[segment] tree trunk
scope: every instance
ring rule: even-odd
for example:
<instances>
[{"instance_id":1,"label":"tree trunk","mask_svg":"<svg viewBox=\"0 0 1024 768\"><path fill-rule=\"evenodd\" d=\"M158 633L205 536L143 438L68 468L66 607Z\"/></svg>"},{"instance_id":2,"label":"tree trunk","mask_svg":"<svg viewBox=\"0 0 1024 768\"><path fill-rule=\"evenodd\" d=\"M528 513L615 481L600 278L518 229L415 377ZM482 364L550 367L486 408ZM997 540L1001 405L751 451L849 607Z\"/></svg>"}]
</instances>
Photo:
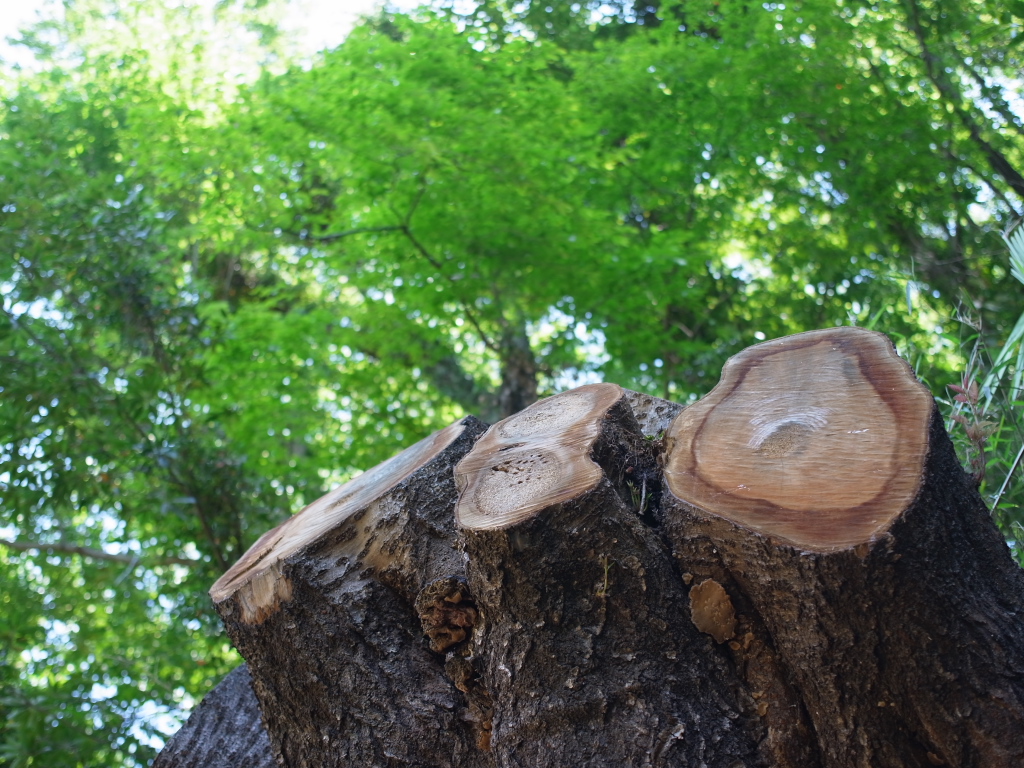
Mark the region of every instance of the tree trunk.
<instances>
[{"instance_id":1,"label":"tree trunk","mask_svg":"<svg viewBox=\"0 0 1024 768\"><path fill-rule=\"evenodd\" d=\"M244 664L228 674L215 689L207 695L187 722L167 744L153 763L152 768L274 768L277 764L272 754L270 742L262 722L257 701L252 689L249 671Z\"/></svg>"},{"instance_id":2,"label":"tree trunk","mask_svg":"<svg viewBox=\"0 0 1024 768\"><path fill-rule=\"evenodd\" d=\"M883 336L858 329L831 329L757 345L728 361L720 385L689 409L601 383L545 399L488 429L471 418L454 425L337 490L262 538L211 590L230 636L246 659L269 738L266 749L284 766L742 766L864 768L944 765L1007 768L1024 764L1024 580L957 459L930 397ZM213 707L200 707L161 757L160 768L186 766L189 739L221 729L225 755L233 742L258 729L256 709L241 699L236 725L221 726Z\"/></svg>"},{"instance_id":3,"label":"tree trunk","mask_svg":"<svg viewBox=\"0 0 1024 768\"><path fill-rule=\"evenodd\" d=\"M843 329L808 333L752 347L730 360L715 391L676 420L667 435L665 531L680 565L697 584L715 583L736 616L736 627L721 632L739 669L780 737L777 752L783 749L796 712L803 730L812 729L825 766L1024 766L1024 628L1020 622L1022 572L1012 561L969 477L962 471L931 397L882 335ZM780 759L778 765L806 765Z\"/></svg>"},{"instance_id":4,"label":"tree trunk","mask_svg":"<svg viewBox=\"0 0 1024 768\"><path fill-rule=\"evenodd\" d=\"M538 386L538 372L537 363L524 325L510 325L503 334L500 341L500 351L501 383L498 394L498 407L502 417L506 418L528 407L537 400Z\"/></svg>"}]
</instances>

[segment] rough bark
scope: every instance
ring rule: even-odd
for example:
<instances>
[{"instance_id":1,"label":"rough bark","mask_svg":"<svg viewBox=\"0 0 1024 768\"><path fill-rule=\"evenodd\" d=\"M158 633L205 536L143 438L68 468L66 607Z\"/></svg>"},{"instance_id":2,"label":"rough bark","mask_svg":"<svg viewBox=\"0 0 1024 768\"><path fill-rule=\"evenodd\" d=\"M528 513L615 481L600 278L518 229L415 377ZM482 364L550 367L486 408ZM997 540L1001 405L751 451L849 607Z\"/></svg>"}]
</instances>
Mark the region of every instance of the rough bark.
<instances>
[{"instance_id":1,"label":"rough bark","mask_svg":"<svg viewBox=\"0 0 1024 768\"><path fill-rule=\"evenodd\" d=\"M1018 766L1024 764L1024 634L1020 621L1024 582L967 474L962 470L933 403L884 337L851 328L801 335L748 349L729 362L718 389L677 419L667 436L665 529L681 567L695 584L716 585L718 614L733 614L735 626L706 618L704 630L718 633L766 716L775 764L798 766ZM801 734L813 735L819 757L789 753ZM861 403L855 424L846 423L845 398ZM731 468L722 472L714 457L730 454ZM747 482L736 488L737 467L745 468ZM773 395L765 374L787 394Z\"/></svg>"},{"instance_id":2,"label":"rough bark","mask_svg":"<svg viewBox=\"0 0 1024 768\"><path fill-rule=\"evenodd\" d=\"M546 400L492 427L455 470L461 493L457 513L468 558L469 584L483 618L471 645L481 682L493 699L493 751L497 766L588 765L756 765L757 723L751 698L733 687L721 660L680 609L686 594L665 545L642 520L643 489L655 470L654 455L619 386L604 384L585 387Z\"/></svg>"},{"instance_id":3,"label":"rough bark","mask_svg":"<svg viewBox=\"0 0 1024 768\"><path fill-rule=\"evenodd\" d=\"M455 597L464 578L463 559L455 549L452 511L456 500L452 469L484 427L469 418L428 439L317 502L262 539L211 591L229 635L249 664L275 755L282 766L486 764L485 754L476 749L480 728L465 694L446 671L443 658L422 640L427 633L436 649L463 630L474 610L471 604ZM421 595L425 592L442 605L425 605Z\"/></svg>"},{"instance_id":4,"label":"rough bark","mask_svg":"<svg viewBox=\"0 0 1024 768\"><path fill-rule=\"evenodd\" d=\"M259 541L211 590L228 632L248 663L274 755L284 766L730 766L785 768L1006 767L1024 765L1024 573L1013 563L971 480L961 468L930 397L883 336L855 329L831 329L754 346L729 361L717 389L689 409L602 383L543 400L488 429L471 419L447 429L324 498ZM188 722L193 731L218 729L218 718L201 710ZM250 707L224 735L251 733L256 714Z\"/></svg>"},{"instance_id":5,"label":"rough bark","mask_svg":"<svg viewBox=\"0 0 1024 768\"><path fill-rule=\"evenodd\" d=\"M154 762L152 768L276 768L270 742L262 722L256 698L252 690L250 673L243 664L227 675L203 700L182 727L166 745Z\"/></svg>"},{"instance_id":6,"label":"rough bark","mask_svg":"<svg viewBox=\"0 0 1024 768\"><path fill-rule=\"evenodd\" d=\"M629 390L624 390L626 398L645 437L659 442L675 418L684 409L682 405L649 395Z\"/></svg>"}]
</instances>

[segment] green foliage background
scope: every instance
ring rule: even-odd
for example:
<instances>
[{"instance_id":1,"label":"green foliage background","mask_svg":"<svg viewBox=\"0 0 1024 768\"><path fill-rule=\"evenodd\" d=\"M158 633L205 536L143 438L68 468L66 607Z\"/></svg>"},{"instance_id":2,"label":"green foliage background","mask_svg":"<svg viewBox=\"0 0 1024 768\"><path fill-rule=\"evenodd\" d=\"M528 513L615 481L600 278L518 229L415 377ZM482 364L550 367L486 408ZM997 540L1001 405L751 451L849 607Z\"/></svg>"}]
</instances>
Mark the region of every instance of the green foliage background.
<instances>
[{"instance_id":1,"label":"green foliage background","mask_svg":"<svg viewBox=\"0 0 1024 768\"><path fill-rule=\"evenodd\" d=\"M156 1L81 0L24 35L42 65L4 78L0 148L0 766L144 765L180 717L236 662L204 592L258 535L341 481L469 412L493 421L534 399L584 381L603 379L684 402L708 392L728 356L759 340L829 325L862 325L887 332L944 404L970 464L990 500L1002 486L1021 443L1014 328L1023 307L1002 236L1021 215L1024 185L1021 41L1024 6L1019 0L806 0L794 3L490 3L383 13L356 28L343 44L308 61L286 55L278 29L281 4L257 2L169 8ZM1015 546L1021 491L1011 481L993 514ZM966 377L987 384L980 396L947 403L947 387Z\"/></svg>"}]
</instances>

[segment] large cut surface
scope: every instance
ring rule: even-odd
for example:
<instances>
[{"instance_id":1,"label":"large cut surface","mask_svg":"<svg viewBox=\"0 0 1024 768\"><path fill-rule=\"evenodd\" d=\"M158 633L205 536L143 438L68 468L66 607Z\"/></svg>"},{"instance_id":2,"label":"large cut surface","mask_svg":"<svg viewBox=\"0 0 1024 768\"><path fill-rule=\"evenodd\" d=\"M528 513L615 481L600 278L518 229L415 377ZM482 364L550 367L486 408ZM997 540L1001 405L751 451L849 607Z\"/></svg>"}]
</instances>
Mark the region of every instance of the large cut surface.
<instances>
[{"instance_id":1,"label":"large cut surface","mask_svg":"<svg viewBox=\"0 0 1024 768\"><path fill-rule=\"evenodd\" d=\"M602 469L590 459L590 452L601 431L601 420L610 408L624 398L624 390L615 384L592 384L544 399L491 427L456 468L456 483L460 493L456 514L457 522L465 528L480 530L506 528L531 517L544 508L572 499L594 487L603 475Z\"/></svg>"},{"instance_id":2,"label":"large cut surface","mask_svg":"<svg viewBox=\"0 0 1024 768\"><path fill-rule=\"evenodd\" d=\"M261 537L213 586L210 593L214 602L219 603L233 596L238 598L247 620L260 620L275 603L288 598L288 581L280 578L280 564L366 509L374 502L440 453L460 436L464 428L463 423L455 423L417 443L388 460L335 489ZM349 542L352 554L357 554L365 542L356 534ZM373 520L365 515L359 521L362 531L371 532Z\"/></svg>"},{"instance_id":3,"label":"large cut surface","mask_svg":"<svg viewBox=\"0 0 1024 768\"><path fill-rule=\"evenodd\" d=\"M933 400L884 335L854 328L841 328L805 333L750 347L726 362L720 382L709 395L679 415L668 432L665 472L669 488L676 497L707 511L810 550L826 551L855 546L876 536L912 501L921 484Z\"/></svg>"}]
</instances>

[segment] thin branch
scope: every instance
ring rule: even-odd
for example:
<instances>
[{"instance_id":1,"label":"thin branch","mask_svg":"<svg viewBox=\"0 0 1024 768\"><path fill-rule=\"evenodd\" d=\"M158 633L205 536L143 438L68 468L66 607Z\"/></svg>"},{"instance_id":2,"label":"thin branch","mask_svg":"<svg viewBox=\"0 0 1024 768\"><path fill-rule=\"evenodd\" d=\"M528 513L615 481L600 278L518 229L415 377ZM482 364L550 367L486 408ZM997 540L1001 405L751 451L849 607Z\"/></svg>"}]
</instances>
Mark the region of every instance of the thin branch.
<instances>
[{"instance_id":1,"label":"thin branch","mask_svg":"<svg viewBox=\"0 0 1024 768\"><path fill-rule=\"evenodd\" d=\"M210 522L205 512L204 506L195 490L199 485L195 479L190 467L185 469L189 477L183 477L177 472L175 467L171 465L167 469L168 476L171 481L177 483L178 487L192 492L194 501L192 507L201 524L205 535L212 546L212 550L218 564L222 570L227 570L230 565L224 555L221 542L216 535Z\"/></svg>"},{"instance_id":2,"label":"thin branch","mask_svg":"<svg viewBox=\"0 0 1024 768\"><path fill-rule=\"evenodd\" d=\"M1014 216L1021 216L1012 201L995 185L983 174L976 169L971 163L959 157L946 147L947 157L952 160L955 165L961 165L975 175L978 180L984 183L993 196L999 199Z\"/></svg>"},{"instance_id":3,"label":"thin branch","mask_svg":"<svg viewBox=\"0 0 1024 768\"><path fill-rule=\"evenodd\" d=\"M419 189L406 215L403 220L403 224L407 227L411 226L411 221L425 193L427 184L425 175L422 175L419 181Z\"/></svg>"},{"instance_id":4,"label":"thin branch","mask_svg":"<svg viewBox=\"0 0 1024 768\"><path fill-rule=\"evenodd\" d=\"M151 566L156 565L179 565L192 566L201 564L201 560L179 557L169 557L150 559L139 555L117 554L108 553L102 550L88 547L57 542L50 543L15 541L0 539L0 544L14 550L23 552L34 551L73 554L92 559L126 564L130 565L143 564Z\"/></svg>"},{"instance_id":5,"label":"thin branch","mask_svg":"<svg viewBox=\"0 0 1024 768\"><path fill-rule=\"evenodd\" d=\"M998 89L990 86L981 73L973 66L967 63L954 44L951 46L958 56L960 65L971 75L982 94L987 99L994 110L1006 120L1007 124L1024 136L1024 127L1019 123L1020 118L1011 111L1007 103L1001 94L997 96L992 93Z\"/></svg>"},{"instance_id":6,"label":"thin branch","mask_svg":"<svg viewBox=\"0 0 1024 768\"><path fill-rule=\"evenodd\" d=\"M401 217L403 222L398 228L424 259L433 266L438 273L451 283L454 283L454 278L445 274L442 263L432 255L413 233L411 226L412 219L425 193L427 184L426 176L422 175L419 180L419 188L405 216ZM487 348L500 355L500 346L494 343L482 328L469 304L461 299L457 299L470 323L474 328ZM388 205L393 214L398 217L398 213L393 206Z\"/></svg>"},{"instance_id":7,"label":"thin branch","mask_svg":"<svg viewBox=\"0 0 1024 768\"><path fill-rule=\"evenodd\" d=\"M342 239L350 236L369 233L402 231L405 227L404 223L403 225L380 226L374 227L360 227L335 233L323 235L299 235L302 239L320 242L330 242Z\"/></svg>"},{"instance_id":8,"label":"thin branch","mask_svg":"<svg viewBox=\"0 0 1024 768\"><path fill-rule=\"evenodd\" d=\"M965 159L957 155L946 146L946 156L956 164L963 166L972 172L1007 208L1015 217L1020 215L1016 207L987 175L981 172ZM948 99L952 96L940 85L932 75L932 61L925 56L920 55L893 41L893 47L900 51L909 59L916 60L924 58L929 79L940 95ZM960 107L953 105L954 112L970 133L972 140L980 140L983 145L982 151L987 147L997 153L980 135L969 117ZM874 61L869 60L867 64L884 89L889 87L885 76ZM986 157L997 175L1002 175L994 164L992 155L986 153ZM1024 190L1018 190L1009 178L1002 176L1014 190L1024 194ZM947 128L952 135L954 126L947 124Z\"/></svg>"},{"instance_id":9,"label":"thin branch","mask_svg":"<svg viewBox=\"0 0 1024 768\"><path fill-rule=\"evenodd\" d=\"M59 350L31 330L26 323L20 322L20 318L8 311L0 304L0 311L9 317L13 325L24 333L42 349L46 350L49 354L71 366L75 373L103 398L107 398L109 394L87 371L78 359L71 347ZM197 503L194 508L218 564L225 571L229 565L222 551L220 542L217 538L202 508ZM123 420L136 431L144 443L148 436L147 430L132 417L125 412L121 398L114 397L109 399ZM167 467L167 478L194 496L193 487L184 481L173 467Z\"/></svg>"},{"instance_id":10,"label":"thin branch","mask_svg":"<svg viewBox=\"0 0 1024 768\"><path fill-rule=\"evenodd\" d=\"M467 319L477 332L485 346L493 352L500 355L501 347L497 344L485 333L470 306L467 302L461 299L457 299ZM444 275L441 264L437 261L416 237L406 224L401 227L403 233L416 250L440 273ZM449 282L453 282L451 277L445 275Z\"/></svg>"},{"instance_id":11,"label":"thin branch","mask_svg":"<svg viewBox=\"0 0 1024 768\"><path fill-rule=\"evenodd\" d=\"M955 113L973 141L986 157L993 171L1002 177L1017 194L1024 197L1024 177L1013 166L1006 156L984 138L977 123L962 105L963 98L956 87L945 74L939 57L934 53L928 43L926 31L920 17L920 8L915 0L907 0L908 10L907 16L913 34L921 50L921 58L924 62L926 74L936 89Z\"/></svg>"},{"instance_id":12,"label":"thin branch","mask_svg":"<svg viewBox=\"0 0 1024 768\"><path fill-rule=\"evenodd\" d=\"M454 282L452 277L445 274L443 266L425 247L412 232L411 221L425 193L426 187L426 179L421 177L419 189L408 210L402 218L402 223L398 225L388 225L373 227L361 227L324 235L297 235L302 239L320 242L330 242L354 235L372 233L401 232L420 254L439 274L450 282ZM500 355L501 348L484 331L469 304L461 299L457 299L467 319L479 335L485 347ZM392 213L398 218L398 213L392 207Z\"/></svg>"}]
</instances>

